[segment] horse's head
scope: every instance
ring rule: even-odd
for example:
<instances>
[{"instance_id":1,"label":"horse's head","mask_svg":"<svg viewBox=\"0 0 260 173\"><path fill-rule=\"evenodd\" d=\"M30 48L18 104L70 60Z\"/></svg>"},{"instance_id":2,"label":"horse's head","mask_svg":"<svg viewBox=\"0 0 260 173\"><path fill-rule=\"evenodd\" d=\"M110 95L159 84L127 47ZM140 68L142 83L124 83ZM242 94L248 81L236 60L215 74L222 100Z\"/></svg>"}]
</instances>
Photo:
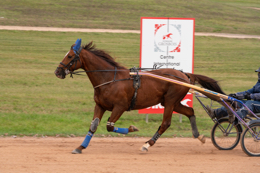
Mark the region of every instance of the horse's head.
<instances>
[{"instance_id":1,"label":"horse's head","mask_svg":"<svg viewBox=\"0 0 260 173\"><path fill-rule=\"evenodd\" d=\"M76 70L81 67L80 54L82 49L81 44L81 39L77 39L77 41L71 47L70 51L66 54L64 58L57 68L54 73L58 78L63 79L65 78L67 74L71 73L75 70ZM79 63L76 62L80 61L79 62Z\"/></svg>"}]
</instances>

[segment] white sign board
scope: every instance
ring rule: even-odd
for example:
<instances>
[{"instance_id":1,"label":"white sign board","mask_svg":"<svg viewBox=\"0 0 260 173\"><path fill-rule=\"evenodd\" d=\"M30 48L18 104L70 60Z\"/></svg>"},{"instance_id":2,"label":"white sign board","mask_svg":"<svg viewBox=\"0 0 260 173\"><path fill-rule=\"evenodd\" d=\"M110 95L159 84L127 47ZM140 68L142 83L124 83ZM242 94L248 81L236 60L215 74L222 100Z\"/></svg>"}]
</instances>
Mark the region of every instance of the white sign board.
<instances>
[{"instance_id":1,"label":"white sign board","mask_svg":"<svg viewBox=\"0 0 260 173\"><path fill-rule=\"evenodd\" d=\"M194 39L195 23L195 19L191 18L155 18L141 17L141 38L140 61L140 67L145 68L173 68L184 72L193 73L194 55ZM152 107L141 110L139 110L139 113L163 113L163 108L160 104ZM187 94L182 103L188 106L192 107L192 94Z\"/></svg>"}]
</instances>

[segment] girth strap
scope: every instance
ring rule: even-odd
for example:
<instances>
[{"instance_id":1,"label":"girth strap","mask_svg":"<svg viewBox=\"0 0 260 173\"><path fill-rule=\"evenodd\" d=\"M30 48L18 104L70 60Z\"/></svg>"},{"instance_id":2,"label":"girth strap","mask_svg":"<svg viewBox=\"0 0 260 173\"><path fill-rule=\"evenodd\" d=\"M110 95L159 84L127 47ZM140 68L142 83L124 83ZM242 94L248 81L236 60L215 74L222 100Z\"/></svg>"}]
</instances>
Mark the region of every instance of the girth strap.
<instances>
[{"instance_id":1,"label":"girth strap","mask_svg":"<svg viewBox=\"0 0 260 173\"><path fill-rule=\"evenodd\" d=\"M130 72L136 72L136 75L131 76L133 77L133 86L135 90L134 94L131 101L130 105L127 111L130 111L134 109L136 101L137 95L137 91L140 87L141 83L140 81L141 79L139 74L138 73L138 68L137 70L134 66L134 68L132 68L131 67Z\"/></svg>"}]
</instances>

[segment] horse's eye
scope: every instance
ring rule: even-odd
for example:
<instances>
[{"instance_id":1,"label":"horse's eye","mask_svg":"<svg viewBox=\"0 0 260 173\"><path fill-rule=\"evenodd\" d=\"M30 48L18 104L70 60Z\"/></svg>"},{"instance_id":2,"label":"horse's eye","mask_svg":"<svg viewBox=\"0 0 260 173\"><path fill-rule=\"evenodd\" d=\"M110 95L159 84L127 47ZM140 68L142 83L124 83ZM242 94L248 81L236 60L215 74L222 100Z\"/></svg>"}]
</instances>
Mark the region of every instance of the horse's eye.
<instances>
[{"instance_id":1,"label":"horse's eye","mask_svg":"<svg viewBox=\"0 0 260 173\"><path fill-rule=\"evenodd\" d=\"M72 56L68 56L69 59L73 57Z\"/></svg>"}]
</instances>

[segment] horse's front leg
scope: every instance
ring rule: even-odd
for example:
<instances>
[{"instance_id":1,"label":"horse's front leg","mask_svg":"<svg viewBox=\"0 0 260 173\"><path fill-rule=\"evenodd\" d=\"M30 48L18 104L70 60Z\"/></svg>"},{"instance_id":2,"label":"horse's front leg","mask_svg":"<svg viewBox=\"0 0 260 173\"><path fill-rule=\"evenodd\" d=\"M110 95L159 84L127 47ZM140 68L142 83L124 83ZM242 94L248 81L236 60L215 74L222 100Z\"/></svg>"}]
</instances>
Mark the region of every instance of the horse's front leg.
<instances>
[{"instance_id":1,"label":"horse's front leg","mask_svg":"<svg viewBox=\"0 0 260 173\"><path fill-rule=\"evenodd\" d=\"M139 131L136 127L132 125L128 128L122 128L116 127L114 126L116 122L121 116L125 110L124 110L121 108L119 108L115 107L112 112L111 116L108 118L107 127L107 131L109 132L113 132L123 134L129 134L127 133L132 132Z\"/></svg>"},{"instance_id":2,"label":"horse's front leg","mask_svg":"<svg viewBox=\"0 0 260 173\"><path fill-rule=\"evenodd\" d=\"M85 138L85 139L81 145L74 150L73 149L72 154L81 154L83 149L87 148L92 137L95 132L96 131L99 124L105 111L104 109L97 104L96 104L94 112L93 121L92 119L91 125L89 129L89 131Z\"/></svg>"},{"instance_id":3,"label":"horse's front leg","mask_svg":"<svg viewBox=\"0 0 260 173\"><path fill-rule=\"evenodd\" d=\"M141 147L141 151L148 151L148 149L149 147L154 145L155 143L164 132L170 127L171 123L173 108L172 106L167 106L169 107L165 107L164 111L163 120L160 127L159 127L157 131L152 138L148 141Z\"/></svg>"}]
</instances>

